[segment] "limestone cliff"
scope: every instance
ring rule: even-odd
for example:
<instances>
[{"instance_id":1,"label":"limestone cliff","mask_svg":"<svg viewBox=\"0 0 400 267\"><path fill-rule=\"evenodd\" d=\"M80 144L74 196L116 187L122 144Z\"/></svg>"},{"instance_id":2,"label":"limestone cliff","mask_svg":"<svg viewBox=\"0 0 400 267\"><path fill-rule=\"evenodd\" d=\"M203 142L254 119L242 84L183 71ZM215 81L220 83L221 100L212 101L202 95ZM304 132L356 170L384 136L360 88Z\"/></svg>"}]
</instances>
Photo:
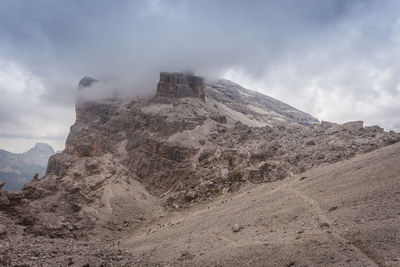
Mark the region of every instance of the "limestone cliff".
<instances>
[{"instance_id":1,"label":"limestone cliff","mask_svg":"<svg viewBox=\"0 0 400 267\"><path fill-rule=\"evenodd\" d=\"M246 89L226 80L206 81L199 77L187 74L175 74L161 73L156 96L148 99L110 99L94 102L80 103L77 109L77 119L67 139L65 151L50 158L45 178L27 183L23 189L27 211L21 219L32 233L57 235L78 235L83 230L94 227L107 227L111 225L135 225L144 220L150 220L163 207L168 209L183 207L211 199L217 195L237 190L242 184L268 182L285 178L295 173L300 173L316 165L334 162L399 141L400 135L393 132L385 132L377 126L364 127L362 122L353 122L341 125L327 122L319 123L317 119L280 101Z\"/></svg>"},{"instance_id":2,"label":"limestone cliff","mask_svg":"<svg viewBox=\"0 0 400 267\"><path fill-rule=\"evenodd\" d=\"M205 94L204 90L205 86L203 77L201 77L189 74L179 73L173 73L161 72L159 82L157 86L157 96L164 97L174 97L178 98L187 97L197 97L205 101Z\"/></svg>"}]
</instances>

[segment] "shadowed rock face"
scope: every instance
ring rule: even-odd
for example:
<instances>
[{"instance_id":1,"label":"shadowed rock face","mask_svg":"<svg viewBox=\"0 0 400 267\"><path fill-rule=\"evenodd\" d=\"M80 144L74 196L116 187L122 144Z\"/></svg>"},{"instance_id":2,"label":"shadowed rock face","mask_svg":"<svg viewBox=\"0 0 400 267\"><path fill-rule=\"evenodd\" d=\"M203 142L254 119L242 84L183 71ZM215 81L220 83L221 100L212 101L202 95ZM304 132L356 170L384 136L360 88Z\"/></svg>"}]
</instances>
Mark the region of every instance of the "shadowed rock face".
<instances>
[{"instance_id":1,"label":"shadowed rock face","mask_svg":"<svg viewBox=\"0 0 400 267\"><path fill-rule=\"evenodd\" d=\"M160 80L157 86L157 96L166 97L173 97L177 98L190 97L197 97L205 101L205 94L204 90L205 86L204 82L204 78L197 76L189 74L181 73L176 73L160 72Z\"/></svg>"}]
</instances>

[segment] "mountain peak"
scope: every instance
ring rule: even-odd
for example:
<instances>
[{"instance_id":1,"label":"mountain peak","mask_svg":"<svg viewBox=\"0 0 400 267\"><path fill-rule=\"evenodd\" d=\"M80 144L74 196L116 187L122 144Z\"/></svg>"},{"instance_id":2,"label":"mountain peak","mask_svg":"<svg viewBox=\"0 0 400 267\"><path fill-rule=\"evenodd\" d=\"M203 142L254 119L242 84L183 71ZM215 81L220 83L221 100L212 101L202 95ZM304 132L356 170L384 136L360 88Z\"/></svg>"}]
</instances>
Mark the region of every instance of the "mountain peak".
<instances>
[{"instance_id":1,"label":"mountain peak","mask_svg":"<svg viewBox=\"0 0 400 267\"><path fill-rule=\"evenodd\" d=\"M39 150L43 152L49 152L47 153L52 154L54 153L54 149L49 144L43 143L36 143L34 147L30 150L34 150L38 151Z\"/></svg>"},{"instance_id":2,"label":"mountain peak","mask_svg":"<svg viewBox=\"0 0 400 267\"><path fill-rule=\"evenodd\" d=\"M161 72L159 82L157 86L157 96L173 98L193 97L197 97L205 101L205 83L203 77L197 76L192 73L177 73Z\"/></svg>"},{"instance_id":3,"label":"mountain peak","mask_svg":"<svg viewBox=\"0 0 400 267\"><path fill-rule=\"evenodd\" d=\"M64 151L50 157L44 178L26 183L23 189L25 198L32 203L29 207L35 219L35 227L27 230L58 236L74 236L77 228L82 233L99 225L105 225L119 217L129 224L150 219L163 205L167 210L190 206L198 202L208 201L218 195L237 191L242 184L268 182L285 179L318 165L336 162L399 141L400 135L384 132L380 127L363 127L362 122L354 122L343 125L319 123L317 119L278 100L244 88L237 84L224 80L211 81L188 73L162 73L157 88L157 97L145 99L116 99L112 101L78 103L77 108L77 121L71 128ZM57 218L63 218L59 223L43 220L51 213ZM57 206L49 206L49 198ZM207 101L203 100L206 93Z\"/></svg>"},{"instance_id":4,"label":"mountain peak","mask_svg":"<svg viewBox=\"0 0 400 267\"><path fill-rule=\"evenodd\" d=\"M34 147L24 153L18 154L11 153L4 150L0 150L0 152L3 152L0 158L0 181L5 182L5 190L17 190L21 189L26 182L30 181L35 174L43 175L45 172L48 160L50 155L54 154L53 148L49 145L45 143L36 143Z\"/></svg>"},{"instance_id":5,"label":"mountain peak","mask_svg":"<svg viewBox=\"0 0 400 267\"><path fill-rule=\"evenodd\" d=\"M94 83L99 81L93 78L88 76L84 76L79 82L78 85L79 89L83 89L85 87L89 87Z\"/></svg>"}]
</instances>

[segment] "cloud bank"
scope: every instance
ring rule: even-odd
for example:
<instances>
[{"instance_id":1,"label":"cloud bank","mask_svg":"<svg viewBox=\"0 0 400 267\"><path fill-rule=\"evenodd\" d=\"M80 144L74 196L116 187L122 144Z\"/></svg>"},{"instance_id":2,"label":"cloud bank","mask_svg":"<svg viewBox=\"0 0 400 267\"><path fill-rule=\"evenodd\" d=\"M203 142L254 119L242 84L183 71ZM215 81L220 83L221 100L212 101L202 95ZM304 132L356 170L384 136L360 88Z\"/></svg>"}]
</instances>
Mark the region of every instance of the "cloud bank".
<instances>
[{"instance_id":1,"label":"cloud bank","mask_svg":"<svg viewBox=\"0 0 400 267\"><path fill-rule=\"evenodd\" d=\"M50 141L58 149L62 149L66 134L74 119L73 108L75 100L77 83L82 76L88 75L104 81L118 81L117 85L132 93L155 93L159 71L173 71L192 70L199 74L214 78L222 76L282 100L321 119L340 122L357 119L365 120L369 124L379 124L385 128L399 130L400 98L400 49L400 1L336 0L331 1L311 0L254 1L214 0L194 1L184 0L120 1L84 0L43 0L33 1L5 0L0 3L0 95L0 146L14 151L28 149L27 144L40 139Z\"/></svg>"}]
</instances>

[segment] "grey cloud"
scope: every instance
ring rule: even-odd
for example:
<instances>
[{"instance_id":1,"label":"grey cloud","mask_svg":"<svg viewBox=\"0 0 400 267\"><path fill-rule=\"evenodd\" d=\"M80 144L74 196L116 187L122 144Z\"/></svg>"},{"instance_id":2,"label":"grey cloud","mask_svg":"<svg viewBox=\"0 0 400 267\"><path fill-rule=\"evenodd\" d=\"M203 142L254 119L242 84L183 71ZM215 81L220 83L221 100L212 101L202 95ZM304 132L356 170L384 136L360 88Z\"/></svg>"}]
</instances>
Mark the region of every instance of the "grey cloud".
<instances>
[{"instance_id":1,"label":"grey cloud","mask_svg":"<svg viewBox=\"0 0 400 267\"><path fill-rule=\"evenodd\" d=\"M12 125L16 129L25 123L23 115L29 113L55 124L57 116L47 114L50 106L59 117L68 117L67 112L73 112L77 83L82 76L87 75L97 78L111 85L112 90L122 88L125 93L154 93L159 71L178 71L190 69L202 75L217 77L230 73L233 80L245 83L324 119L342 121L358 116L369 119L371 123L382 122L389 126L398 124L393 114L397 109L390 108L390 99L399 99L399 86L400 54L398 50L400 32L399 1L340 0L328 1L315 0L249 1L219 0L191 1L187 0L117 1L73 0L67 1L53 0L22 1L18 0L5 0L0 3L0 60L13 62L25 69L42 82L44 90L35 103L19 97L1 99L0 117L1 129ZM379 112L371 114L364 107L372 105ZM328 110L338 105L342 113ZM25 127L27 136L32 127ZM4 92L9 92L8 88L0 88Z\"/></svg>"},{"instance_id":2,"label":"grey cloud","mask_svg":"<svg viewBox=\"0 0 400 267\"><path fill-rule=\"evenodd\" d=\"M85 74L117 76L132 76L132 81L137 81L164 69L180 70L188 68L207 73L220 73L226 68L232 66L242 66L253 72L259 72L296 46L303 46L311 44L309 37L313 37L350 12L361 1L253 1L244 3L243 1L120 1L116 3L112 1L43 1L32 2L20 1L5 1L1 10L1 35L5 37L5 43L12 58L27 66L35 73L46 78L50 76L67 79Z\"/></svg>"}]
</instances>

